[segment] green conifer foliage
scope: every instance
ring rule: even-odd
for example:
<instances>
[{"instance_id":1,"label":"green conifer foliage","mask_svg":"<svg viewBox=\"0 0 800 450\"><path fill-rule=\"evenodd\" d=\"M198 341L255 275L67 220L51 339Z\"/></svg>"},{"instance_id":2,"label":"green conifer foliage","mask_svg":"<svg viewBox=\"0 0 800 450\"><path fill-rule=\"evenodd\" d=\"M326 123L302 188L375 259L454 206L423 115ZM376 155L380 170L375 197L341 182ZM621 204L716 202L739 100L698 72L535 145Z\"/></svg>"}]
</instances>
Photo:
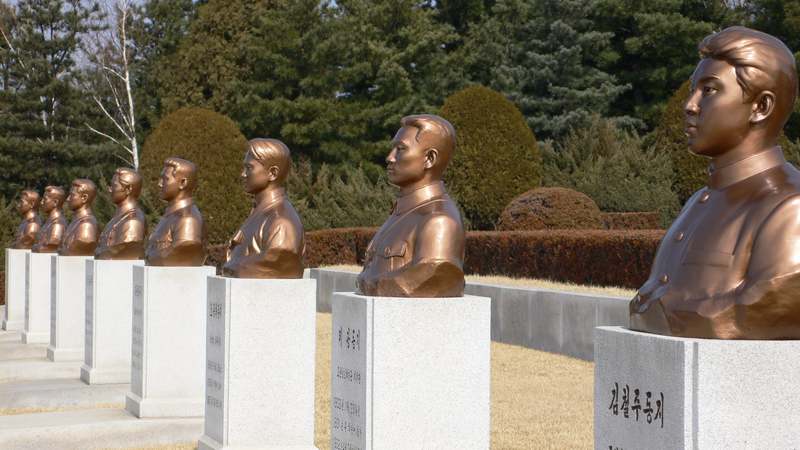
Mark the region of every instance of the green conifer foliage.
<instances>
[{"instance_id":1,"label":"green conifer foliage","mask_svg":"<svg viewBox=\"0 0 800 450\"><path fill-rule=\"evenodd\" d=\"M248 214L253 202L243 190L240 177L243 158L247 147L245 139L234 122L225 116L206 109L192 107L179 109L163 118L145 141L141 158L141 171L143 176L146 201L158 206L158 181L165 159L173 155L196 163L198 171L198 184L194 197L207 224L209 241L213 243L222 243L231 238Z\"/></svg>"},{"instance_id":2,"label":"green conifer foliage","mask_svg":"<svg viewBox=\"0 0 800 450\"><path fill-rule=\"evenodd\" d=\"M541 180L541 159L536 139L519 110L501 94L483 86L472 86L453 94L445 101L440 114L452 123L456 130L457 138L457 150L445 174L445 179L450 192L463 209L468 220L476 229L493 229L500 213L512 198L521 193L538 186Z\"/></svg>"}]
</instances>

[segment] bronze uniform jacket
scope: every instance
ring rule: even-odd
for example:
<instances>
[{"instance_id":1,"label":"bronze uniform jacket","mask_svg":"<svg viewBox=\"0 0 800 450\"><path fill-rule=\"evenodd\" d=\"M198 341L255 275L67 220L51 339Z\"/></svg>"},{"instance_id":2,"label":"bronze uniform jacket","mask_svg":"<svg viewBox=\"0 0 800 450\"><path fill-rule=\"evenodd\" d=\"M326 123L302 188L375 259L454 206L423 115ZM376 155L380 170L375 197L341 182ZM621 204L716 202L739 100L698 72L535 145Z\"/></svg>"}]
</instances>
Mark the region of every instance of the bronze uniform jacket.
<instances>
[{"instance_id":1,"label":"bronze uniform jacket","mask_svg":"<svg viewBox=\"0 0 800 450\"><path fill-rule=\"evenodd\" d=\"M368 246L365 257L364 268L357 281L361 294L405 297L457 297L463 295L464 283L463 265L464 251L464 237L463 226L458 208L446 193L443 183L437 182L398 198L391 215L378 231Z\"/></svg>"},{"instance_id":2,"label":"bronze uniform jacket","mask_svg":"<svg viewBox=\"0 0 800 450\"><path fill-rule=\"evenodd\" d=\"M49 245L55 246L55 248L51 251L55 253L63 240L65 231L67 224L63 214L60 213L54 217L49 215L47 219L43 224L39 232L34 249Z\"/></svg>"},{"instance_id":3,"label":"bronze uniform jacket","mask_svg":"<svg viewBox=\"0 0 800 450\"><path fill-rule=\"evenodd\" d=\"M639 330L684 337L758 339L800 338L800 231L800 171L785 161L781 149L775 147L725 167L718 168L710 174L709 185L692 196L667 232L657 251L650 276L631 303L631 328Z\"/></svg>"},{"instance_id":4,"label":"bronze uniform jacket","mask_svg":"<svg viewBox=\"0 0 800 450\"><path fill-rule=\"evenodd\" d=\"M197 241L201 244L196 254L189 255L191 260L188 265L201 266L205 260L205 249L207 241L206 225L199 210L192 199L184 199L169 206L159 221L155 229L149 237L146 254L155 253L172 247L179 241ZM166 258L162 265L182 265L177 262L173 262ZM180 259L187 255L183 253Z\"/></svg>"},{"instance_id":5,"label":"bronze uniform jacket","mask_svg":"<svg viewBox=\"0 0 800 450\"><path fill-rule=\"evenodd\" d=\"M63 240L60 247L59 252L67 254L71 253L74 249L74 245L78 242L78 237L83 236L83 241L87 243L92 243L96 247L98 236L98 226L96 218L93 214L89 213L74 218L69 224L66 229ZM91 253L94 254L94 248L91 248Z\"/></svg>"},{"instance_id":6,"label":"bronze uniform jacket","mask_svg":"<svg viewBox=\"0 0 800 450\"><path fill-rule=\"evenodd\" d=\"M38 215L33 215L32 217L26 218L20 223L15 234L15 239L12 245L13 248L18 249L28 249L35 243L37 235L39 232L42 225ZM23 243L23 239L27 237L30 241L30 244L26 245Z\"/></svg>"},{"instance_id":7,"label":"bronze uniform jacket","mask_svg":"<svg viewBox=\"0 0 800 450\"><path fill-rule=\"evenodd\" d=\"M302 223L296 211L284 193L280 193L264 204L256 206L232 239L226 260L240 263L236 269L238 277L267 278L301 278L303 274L303 256L305 247Z\"/></svg>"},{"instance_id":8,"label":"bronze uniform jacket","mask_svg":"<svg viewBox=\"0 0 800 450\"><path fill-rule=\"evenodd\" d=\"M133 207L113 217L106 225L101 234L98 245L104 248L108 248L127 243L141 243L141 249L134 257L144 257L144 240L146 232L146 223L145 216L142 210L137 207Z\"/></svg>"}]
</instances>

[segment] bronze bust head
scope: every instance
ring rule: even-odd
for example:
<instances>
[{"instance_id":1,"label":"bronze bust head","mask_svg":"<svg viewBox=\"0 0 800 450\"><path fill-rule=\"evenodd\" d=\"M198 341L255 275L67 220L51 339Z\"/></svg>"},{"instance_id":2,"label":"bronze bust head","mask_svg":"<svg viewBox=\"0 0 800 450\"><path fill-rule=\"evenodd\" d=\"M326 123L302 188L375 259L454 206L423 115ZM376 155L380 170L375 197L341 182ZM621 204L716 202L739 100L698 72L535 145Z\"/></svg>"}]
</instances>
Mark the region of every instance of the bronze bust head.
<instances>
[{"instance_id":1,"label":"bronze bust head","mask_svg":"<svg viewBox=\"0 0 800 450\"><path fill-rule=\"evenodd\" d=\"M204 263L206 256L207 236L205 222L193 200L192 195L197 183L197 169L194 163L177 157L169 157L165 161L159 181L160 195L161 199L168 202L167 209L149 238L145 254L146 265L155 266L199 266Z\"/></svg>"},{"instance_id":2,"label":"bronze bust head","mask_svg":"<svg viewBox=\"0 0 800 450\"><path fill-rule=\"evenodd\" d=\"M66 203L73 213L73 218L66 229L64 238L59 248L59 254L63 256L93 256L97 244L98 234L98 224L92 210L92 205L96 197L97 191L96 185L89 179L77 179L73 181Z\"/></svg>"},{"instance_id":3,"label":"bronze bust head","mask_svg":"<svg viewBox=\"0 0 800 450\"><path fill-rule=\"evenodd\" d=\"M125 168L117 168L109 188L112 202L116 205L115 213L103 230L95 254L95 259L126 260L142 259L144 255L144 240L147 229L145 215L137 203L142 190L142 176L133 169Z\"/></svg>"},{"instance_id":4,"label":"bronze bust head","mask_svg":"<svg viewBox=\"0 0 800 450\"><path fill-rule=\"evenodd\" d=\"M630 325L632 329L674 336L733 339L800 339L800 175L800 171L785 161L777 139L792 110L797 95L798 83L794 55L782 42L767 34L742 27L731 27L705 38L699 47L701 59L692 77L690 94L685 105L686 133L691 151L710 160L708 184L690 198L660 244L648 279L630 305Z\"/></svg>"},{"instance_id":5,"label":"bronze bust head","mask_svg":"<svg viewBox=\"0 0 800 450\"><path fill-rule=\"evenodd\" d=\"M41 227L41 221L38 214L38 210L40 205L40 198L38 192L31 190L23 190L17 202L17 211L23 219L17 228L12 246L15 249L31 249L35 242L38 233Z\"/></svg>"},{"instance_id":6,"label":"bronze bust head","mask_svg":"<svg viewBox=\"0 0 800 450\"><path fill-rule=\"evenodd\" d=\"M402 126L393 139L391 151L386 159L388 178L400 191L391 215L378 231L368 247L363 268L357 279L358 291L363 295L406 297L458 297L463 295L464 283L463 265L465 236L460 213L456 204L447 194L441 178L455 150L456 136L452 125L443 118L433 115L414 115L402 118Z\"/></svg>"},{"instance_id":7,"label":"bronze bust head","mask_svg":"<svg viewBox=\"0 0 800 450\"><path fill-rule=\"evenodd\" d=\"M223 268L223 275L240 278L301 278L303 273L304 232L299 216L289 201L285 189L285 181L291 168L291 158L289 148L282 142L275 139L253 139L248 142L248 148L245 154L241 176L245 191L254 196L254 206L249 216L230 241L226 255L226 262Z\"/></svg>"},{"instance_id":8,"label":"bronze bust head","mask_svg":"<svg viewBox=\"0 0 800 450\"><path fill-rule=\"evenodd\" d=\"M63 239L66 227L66 221L61 209L66 196L64 191L61 187L53 186L47 186L44 191L44 196L41 207L42 212L46 215L46 219L41 228L37 236L37 240L31 250L35 253L56 253Z\"/></svg>"}]
</instances>

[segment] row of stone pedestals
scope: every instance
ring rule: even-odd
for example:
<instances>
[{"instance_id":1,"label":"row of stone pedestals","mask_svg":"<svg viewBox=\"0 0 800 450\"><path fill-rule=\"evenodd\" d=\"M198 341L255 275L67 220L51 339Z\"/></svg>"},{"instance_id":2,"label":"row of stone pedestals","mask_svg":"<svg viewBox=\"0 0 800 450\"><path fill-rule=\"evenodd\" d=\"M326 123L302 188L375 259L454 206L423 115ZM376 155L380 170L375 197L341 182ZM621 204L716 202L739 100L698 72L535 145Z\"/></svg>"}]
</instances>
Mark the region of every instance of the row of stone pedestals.
<instances>
[{"instance_id":1,"label":"row of stone pedestals","mask_svg":"<svg viewBox=\"0 0 800 450\"><path fill-rule=\"evenodd\" d=\"M282 280L234 279L215 276L214 267L145 267L141 261L107 261L84 257L65 257L10 249L6 251L7 306L4 329L22 329L24 342L49 343L48 360L82 360L81 379L88 384L130 383L125 408L138 418L205 416L204 434L199 439L200 449L243 448L314 448L314 408L316 337L316 281L312 279ZM423 299L367 297L337 292L332 301L331 421L332 449L411 448L489 448L490 299L478 297Z\"/></svg>"}]
</instances>

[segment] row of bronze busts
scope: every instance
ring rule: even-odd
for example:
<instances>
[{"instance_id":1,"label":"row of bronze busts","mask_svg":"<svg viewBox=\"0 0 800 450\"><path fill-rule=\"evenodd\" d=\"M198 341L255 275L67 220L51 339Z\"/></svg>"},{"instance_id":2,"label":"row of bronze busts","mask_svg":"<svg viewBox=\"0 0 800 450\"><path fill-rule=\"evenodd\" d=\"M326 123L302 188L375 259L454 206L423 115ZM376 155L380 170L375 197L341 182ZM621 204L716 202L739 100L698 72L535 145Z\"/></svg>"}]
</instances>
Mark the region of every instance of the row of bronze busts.
<instances>
[{"instance_id":1,"label":"row of bronze busts","mask_svg":"<svg viewBox=\"0 0 800 450\"><path fill-rule=\"evenodd\" d=\"M446 194L441 178L455 148L455 131L449 122L435 115L417 115L404 118L386 159L389 181L401 189L391 215L368 247L363 271L358 278L359 292L369 295L416 297L463 296L464 231L458 207ZM22 191L17 208L23 217L13 247L40 253L56 253L65 256L93 256L98 259L130 260L144 259L148 266L199 266L205 262L207 242L205 222L192 197L197 181L197 166L186 159L172 157L165 160L159 181L160 197L169 204L155 229L146 241L147 227L145 216L138 203L142 188L142 177L134 169L122 168L116 170L110 188L111 199L116 205L116 212L100 234L92 209L98 187L89 179L74 180L68 196L61 187L47 186L41 202L41 210L47 219L40 226L38 193L30 190ZM241 278L301 278L303 273L304 231L299 216L287 198L284 185L292 165L289 148L277 139L253 139L248 142L241 175L245 191L254 197L254 208L228 244L222 275ZM62 209L65 199L74 216L67 226Z\"/></svg>"},{"instance_id":2,"label":"row of bronze busts","mask_svg":"<svg viewBox=\"0 0 800 450\"><path fill-rule=\"evenodd\" d=\"M124 260L144 259L149 266L201 266L206 260L207 234L203 217L194 202L192 194L197 184L197 166L190 161L172 156L164 162L159 181L160 197L169 204L155 229L146 240L147 228L146 218L138 202L142 189L142 176L133 169L121 168L116 170L109 188L112 202L116 205L115 213L101 233L92 209L97 192L96 184L87 179L75 179L67 196L61 187L49 186L45 188L40 208L37 191L26 190L21 193L17 208L23 219L17 230L13 248L28 249L36 253L57 253L63 256L93 256L97 259ZM256 139L249 142L242 174L247 192L255 196L255 206L250 216L231 241L223 272L228 276L258 278L298 278L302 276L303 230L298 216L286 197L283 185L291 163L288 148L279 141L271 139ZM65 200L73 215L72 221L67 225L62 209ZM37 213L39 209L47 217L42 224Z\"/></svg>"}]
</instances>

